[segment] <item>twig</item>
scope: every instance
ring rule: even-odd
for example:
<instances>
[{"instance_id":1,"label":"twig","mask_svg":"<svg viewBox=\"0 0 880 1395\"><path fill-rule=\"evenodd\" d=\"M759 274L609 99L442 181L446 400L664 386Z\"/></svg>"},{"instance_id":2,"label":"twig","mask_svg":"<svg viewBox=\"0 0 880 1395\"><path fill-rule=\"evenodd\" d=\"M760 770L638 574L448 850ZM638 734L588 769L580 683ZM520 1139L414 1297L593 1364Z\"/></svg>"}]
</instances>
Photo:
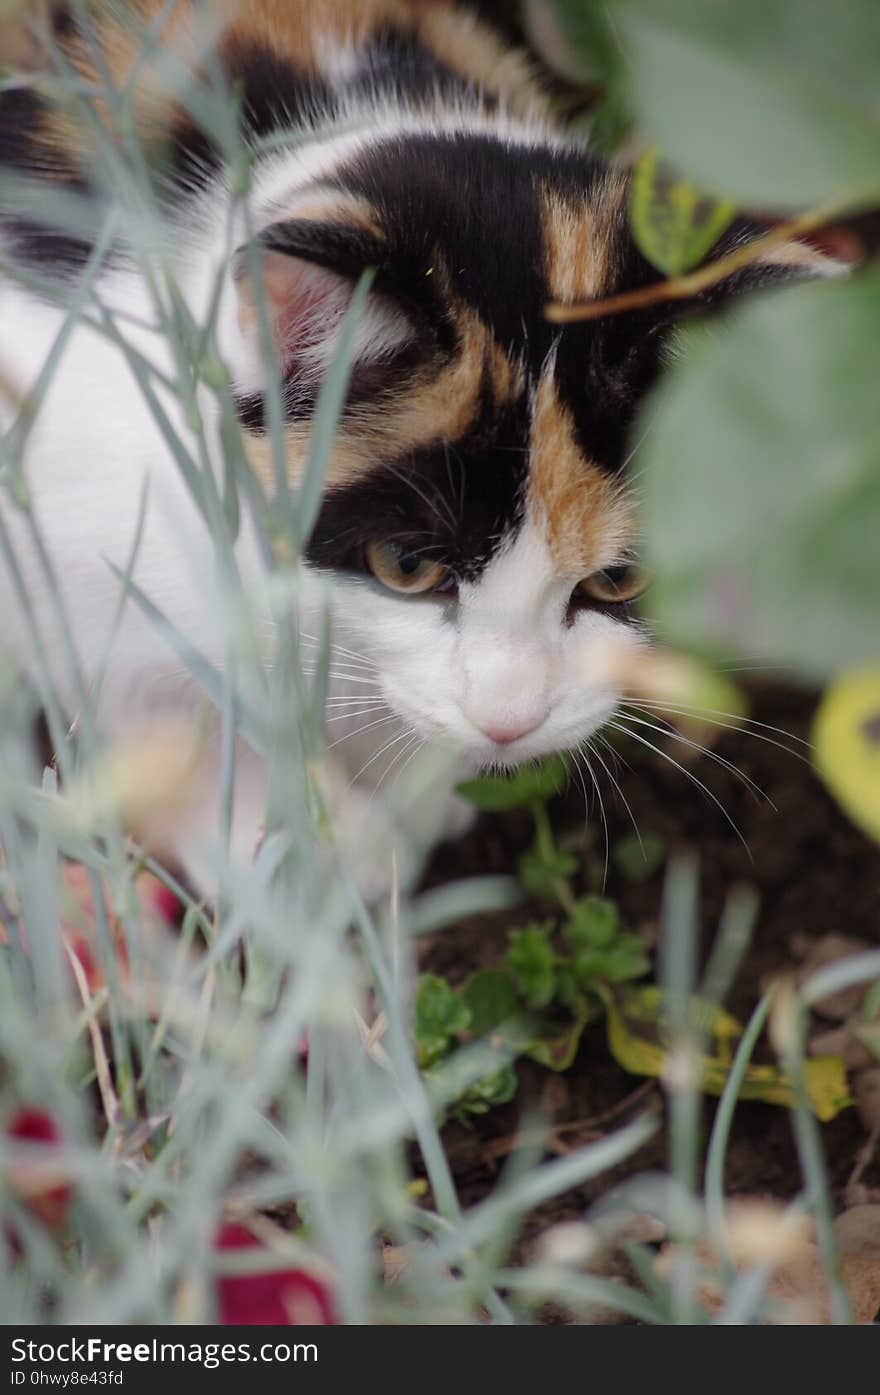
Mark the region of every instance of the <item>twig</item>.
<instances>
[{"instance_id":1,"label":"twig","mask_svg":"<svg viewBox=\"0 0 880 1395\"><path fill-rule=\"evenodd\" d=\"M778 224L760 237L693 272L605 298L568 305L552 302L547 305L545 315L549 321L560 324L584 321L637 309L671 300L690 298L716 285L736 272L754 263L779 246L825 226L833 219L858 208L863 200L849 194L845 199L832 200L810 211Z\"/></svg>"},{"instance_id":2,"label":"twig","mask_svg":"<svg viewBox=\"0 0 880 1395\"><path fill-rule=\"evenodd\" d=\"M121 1116L120 1105L113 1085L110 1067L99 1025L94 1014L90 1013L87 1022L95 1065L97 1080L105 1113L108 1123L114 1130L118 1130L118 1122ZM92 1004L92 999L85 971L79 959L65 937L63 937L63 945L72 969L84 1007L89 1010ZM117 1131L115 1152L119 1147L119 1135Z\"/></svg>"},{"instance_id":3,"label":"twig","mask_svg":"<svg viewBox=\"0 0 880 1395\"><path fill-rule=\"evenodd\" d=\"M848 1208L859 1204L861 1178L872 1160L880 1142L880 1121L872 1129L867 1139L857 1152L854 1166L845 1186L844 1193L845 1203Z\"/></svg>"}]
</instances>

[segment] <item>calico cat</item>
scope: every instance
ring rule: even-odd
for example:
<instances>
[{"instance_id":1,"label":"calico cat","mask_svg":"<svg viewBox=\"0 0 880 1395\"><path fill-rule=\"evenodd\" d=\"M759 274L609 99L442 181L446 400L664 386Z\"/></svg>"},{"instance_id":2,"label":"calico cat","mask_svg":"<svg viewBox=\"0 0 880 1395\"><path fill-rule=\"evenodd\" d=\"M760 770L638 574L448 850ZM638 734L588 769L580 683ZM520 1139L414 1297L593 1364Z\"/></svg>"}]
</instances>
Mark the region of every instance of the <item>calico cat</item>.
<instances>
[{"instance_id":1,"label":"calico cat","mask_svg":"<svg viewBox=\"0 0 880 1395\"><path fill-rule=\"evenodd\" d=\"M355 695L332 755L341 790L367 758L366 791L417 738L451 745L465 768L516 764L557 750L578 749L612 714L621 696L596 658L609 636L633 646L646 642L630 608L642 584L634 554L636 515L626 470L634 414L658 373L680 316L760 285L824 270L822 256L800 245L782 248L688 307L667 305L559 328L545 318L546 303L602 297L657 279L635 245L627 221L628 176L568 137L528 59L458 7L393 0L247 0L201 7L215 27L215 57L240 97L245 139L277 138L255 166L254 230L282 372L287 468L292 482L301 476L315 399L360 273L376 269L322 502L307 549L307 573L331 582L335 600L334 698ZM107 561L125 569L146 499L134 581L218 665L199 576L210 575L210 542L154 418L123 355L95 330L81 325L70 337L26 442L24 465L38 523L59 575L87 677L101 666L119 601L119 582ZM248 460L261 480L274 470L265 417L266 380L242 225L227 255L231 176L211 132L199 128L158 63L140 63L131 17L160 33L166 52L200 72L199 15L192 1L132 0L94 7L88 34L72 12L56 7L56 42L87 84L103 71L134 84L141 139L162 138L167 156L159 189L180 292L196 318L205 316L214 276L226 261L218 340L232 379ZM98 204L84 127L25 82L0 95L0 166ZM155 705L194 702L178 660L132 604L103 671L99 712L108 733ZM36 379L64 322L60 310L11 275L0 284L0 424L12 425L16 400ZM87 234L52 228L5 195L0 182L0 252L6 263L74 288L93 250ZM103 304L126 318L126 336L158 368L174 373L144 281L118 236L97 282ZM63 651L30 533L5 496L0 507L53 656ZM242 744L235 816L236 845L244 856L253 846L265 791L261 765ZM4 641L29 662L18 593L0 561ZM192 876L205 877L197 848L216 816L208 790L203 819L182 851ZM253 537L244 529L237 556L246 578L260 572ZM355 787L338 811L354 838L362 812ZM757 229L738 219L715 251L722 252L753 236ZM366 883L380 865L373 807ZM193 431L171 401L166 408L186 440ZM59 662L55 678L73 713L75 702Z\"/></svg>"}]
</instances>

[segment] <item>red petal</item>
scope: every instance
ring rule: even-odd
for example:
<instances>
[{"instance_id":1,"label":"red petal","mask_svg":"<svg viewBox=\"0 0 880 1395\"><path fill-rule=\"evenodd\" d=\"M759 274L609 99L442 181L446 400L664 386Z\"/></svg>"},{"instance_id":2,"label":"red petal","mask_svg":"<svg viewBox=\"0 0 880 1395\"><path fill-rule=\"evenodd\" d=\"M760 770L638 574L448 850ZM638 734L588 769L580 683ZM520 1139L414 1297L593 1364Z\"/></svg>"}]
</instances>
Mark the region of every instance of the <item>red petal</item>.
<instances>
[{"instance_id":1,"label":"red petal","mask_svg":"<svg viewBox=\"0 0 880 1395\"><path fill-rule=\"evenodd\" d=\"M222 1325L334 1325L337 1321L329 1288L313 1275L302 1269L286 1269L277 1272L220 1276L217 1281L219 1321ZM227 1223L219 1232L215 1245L218 1250L258 1248L254 1238L243 1226Z\"/></svg>"},{"instance_id":2,"label":"red petal","mask_svg":"<svg viewBox=\"0 0 880 1395\"><path fill-rule=\"evenodd\" d=\"M6 1131L8 1137L57 1144L61 1142L61 1131L51 1114L44 1110L24 1106L18 1110L8 1125Z\"/></svg>"},{"instance_id":3,"label":"red petal","mask_svg":"<svg viewBox=\"0 0 880 1395\"><path fill-rule=\"evenodd\" d=\"M65 1221L72 1194L72 1187L66 1180L58 1180L59 1169L52 1166L32 1168L17 1163L10 1166L6 1180L12 1191L18 1194L35 1216L51 1229L57 1228ZM61 1131L52 1115L45 1110L22 1106L7 1125L7 1136L25 1142L46 1145L48 1163L52 1151L57 1150L62 1141Z\"/></svg>"}]
</instances>

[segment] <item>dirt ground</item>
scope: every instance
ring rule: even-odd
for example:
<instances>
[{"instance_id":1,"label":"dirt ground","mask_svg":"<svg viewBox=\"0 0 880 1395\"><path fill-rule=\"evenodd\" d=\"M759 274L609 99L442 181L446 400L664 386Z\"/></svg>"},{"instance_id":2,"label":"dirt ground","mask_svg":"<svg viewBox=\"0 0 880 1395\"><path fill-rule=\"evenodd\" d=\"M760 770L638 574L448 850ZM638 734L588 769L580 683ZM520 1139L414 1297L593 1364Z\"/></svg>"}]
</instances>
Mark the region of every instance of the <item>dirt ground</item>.
<instances>
[{"instance_id":1,"label":"dirt ground","mask_svg":"<svg viewBox=\"0 0 880 1395\"><path fill-rule=\"evenodd\" d=\"M731 772L703 756L688 767L729 812L745 838L745 848L715 805L670 763L633 742L618 747L622 760L615 774L644 834L661 834L670 850L689 846L700 854L703 950L708 950L727 891L735 882L750 882L761 895L757 930L726 1005L742 1018L750 1013L767 977L793 966L797 940L836 931L880 945L880 852L849 823L798 752L807 748L780 737L787 749L733 730L715 744L717 754L740 768L767 796L759 799ZM449 1124L444 1136L463 1202L475 1203L494 1183L511 1145L522 1109L539 1105L552 1123L551 1150L560 1152L602 1136L642 1108L649 1093L661 1097L658 1087L626 1074L610 1059L601 1025L588 1030L572 1070L557 1076L529 1063L520 1067L520 1091L511 1105L496 1108L469 1128ZM786 1110L759 1103L740 1103L729 1151L726 1183L728 1194L792 1198L802 1186ZM510 871L532 835L528 814L485 816L465 839L439 849L426 875L427 886L454 877ZM526 905L513 911L483 916L432 937L424 946L421 966L459 983L475 968L496 961L506 945L507 932L542 908ZM580 1216L591 1201L628 1175L665 1164L666 1141L661 1134L624 1165L530 1215L520 1240L521 1249L552 1221ZM750 688L751 717L806 740L816 699L812 694L772 683ZM605 893L618 901L627 926L653 937L660 903L662 868L640 885L627 880L611 863ZM852 1107L822 1129L837 1205L867 1134ZM584 822L583 794L577 786L558 800L552 813L558 836L580 832ZM611 844L633 832L627 809L602 778ZM605 856L598 810L591 810L593 868L583 881L588 890ZM876 1156L861 1181L880 1188L880 1158ZM710 1127L715 1100L704 1101L704 1131ZM666 751L679 756L682 749L667 741Z\"/></svg>"}]
</instances>

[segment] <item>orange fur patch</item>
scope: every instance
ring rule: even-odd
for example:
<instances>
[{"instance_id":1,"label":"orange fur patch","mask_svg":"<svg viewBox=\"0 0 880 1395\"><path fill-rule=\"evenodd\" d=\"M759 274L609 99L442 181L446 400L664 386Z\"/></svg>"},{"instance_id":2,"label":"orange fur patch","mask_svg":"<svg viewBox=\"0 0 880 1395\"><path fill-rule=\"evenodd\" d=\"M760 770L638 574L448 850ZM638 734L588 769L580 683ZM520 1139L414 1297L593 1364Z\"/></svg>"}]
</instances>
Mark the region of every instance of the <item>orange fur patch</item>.
<instances>
[{"instance_id":1,"label":"orange fur patch","mask_svg":"<svg viewBox=\"0 0 880 1395\"><path fill-rule=\"evenodd\" d=\"M595 190L584 194L579 205L546 189L542 191L542 226L550 299L562 303L598 298L610 292L615 278L614 250L618 237L617 225L625 206L627 183L623 174L612 170Z\"/></svg>"},{"instance_id":2,"label":"orange fur patch","mask_svg":"<svg viewBox=\"0 0 880 1395\"><path fill-rule=\"evenodd\" d=\"M576 440L570 414L558 399L551 369L545 372L537 389L532 414L530 468L527 511L544 534L558 574L577 579L617 562L632 538L633 517L632 503L620 483L586 460Z\"/></svg>"},{"instance_id":3,"label":"orange fur patch","mask_svg":"<svg viewBox=\"0 0 880 1395\"><path fill-rule=\"evenodd\" d=\"M475 314L461 305L455 308L461 347L449 363L439 369L430 364L406 386L373 404L358 404L341 424L329 459L326 477L328 489L355 484L388 461L441 441L455 442L467 433L475 418L483 389L487 384L497 407L519 395L524 380L521 368L510 361ZM285 433L289 478L294 485L302 478L309 436L308 422L289 425ZM271 485L274 475L271 444L267 437L250 437L245 441L249 461L264 485Z\"/></svg>"},{"instance_id":4,"label":"orange fur patch","mask_svg":"<svg viewBox=\"0 0 880 1395\"><path fill-rule=\"evenodd\" d=\"M204 6L182 0L166 16L167 0L125 0L121 5L95 7L94 29L104 64L118 87L123 87L138 66L133 106L136 129L143 140L160 138L186 117L177 105L176 90L184 74L196 71L214 45L235 72L237 54L256 48L266 50L304 74L319 74L329 42L357 44L386 23L411 30L439 60L502 101L504 108L518 115L551 116L551 104L523 52L512 49L468 12L443 5L426 5L418 0L208 0ZM46 155L81 161L91 144L86 125L68 113L50 112L35 135ZM88 40L75 36L61 43L69 61L86 82L102 86L97 64ZM145 55L141 32L150 28L158 41L156 53ZM112 124L106 103L98 97L95 110L106 125Z\"/></svg>"},{"instance_id":5,"label":"orange fur patch","mask_svg":"<svg viewBox=\"0 0 880 1395\"><path fill-rule=\"evenodd\" d=\"M450 6L411 5L416 15L416 33L422 43L452 70L472 80L476 86L500 99L507 110L518 117L550 118L554 107L537 74L537 70L523 49L513 48L472 14Z\"/></svg>"}]
</instances>

